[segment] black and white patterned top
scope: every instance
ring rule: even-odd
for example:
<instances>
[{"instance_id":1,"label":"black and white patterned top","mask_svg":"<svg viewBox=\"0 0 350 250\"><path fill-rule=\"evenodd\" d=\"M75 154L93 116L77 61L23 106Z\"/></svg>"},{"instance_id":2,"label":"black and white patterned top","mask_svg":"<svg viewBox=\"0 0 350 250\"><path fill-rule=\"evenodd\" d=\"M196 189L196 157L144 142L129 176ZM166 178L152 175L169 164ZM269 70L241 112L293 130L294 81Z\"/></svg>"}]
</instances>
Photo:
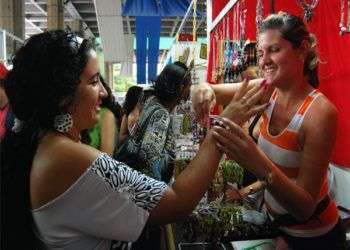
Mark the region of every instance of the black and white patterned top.
<instances>
[{"instance_id":1,"label":"black and white patterned top","mask_svg":"<svg viewBox=\"0 0 350 250\"><path fill-rule=\"evenodd\" d=\"M106 154L101 154L86 171L71 187L58 197L39 208L32 211L33 216L41 238L49 249L109 249L111 245L111 240L126 241L135 241L139 236L142 231L153 208L157 205L164 194L167 187L165 183L157 181L130 168L124 164L116 161L111 158Z\"/></svg>"},{"instance_id":2,"label":"black and white patterned top","mask_svg":"<svg viewBox=\"0 0 350 250\"><path fill-rule=\"evenodd\" d=\"M171 119L169 112L162 104L160 104L156 97L152 95L146 102L140 115L139 121L142 125L142 121L148 119L148 124L145 125L146 129L142 139L139 155L145 164L141 171L147 175L152 177L158 180L169 181L173 171L175 155L175 141ZM154 111L155 107L157 111Z\"/></svg>"}]
</instances>

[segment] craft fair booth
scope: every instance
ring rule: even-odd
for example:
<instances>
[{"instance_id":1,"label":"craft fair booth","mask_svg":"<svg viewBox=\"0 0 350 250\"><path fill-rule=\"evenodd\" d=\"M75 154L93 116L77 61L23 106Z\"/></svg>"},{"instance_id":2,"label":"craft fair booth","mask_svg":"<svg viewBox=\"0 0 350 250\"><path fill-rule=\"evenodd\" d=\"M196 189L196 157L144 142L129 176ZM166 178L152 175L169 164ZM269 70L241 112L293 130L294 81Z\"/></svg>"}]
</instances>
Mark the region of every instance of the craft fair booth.
<instances>
[{"instance_id":1,"label":"craft fair booth","mask_svg":"<svg viewBox=\"0 0 350 250\"><path fill-rule=\"evenodd\" d=\"M223 71L224 65L221 68L219 60L225 61L225 51L221 51L218 42L227 40L236 41L256 41L256 37L257 23L269 14L275 12L283 11L304 17L310 30L317 37L317 50L320 58L319 75L320 85L319 89L328 97L337 108L339 113L337 140L332 159L332 162L338 166L350 168L350 85L350 57L345 55L350 55L350 34L349 1L343 0L297 0L289 1L267 0L223 0L219 1L210 1L212 17L212 21L208 23L208 29L210 33L210 51L209 55L207 80L212 83L217 83L218 79L217 74Z\"/></svg>"},{"instance_id":2,"label":"craft fair booth","mask_svg":"<svg viewBox=\"0 0 350 250\"><path fill-rule=\"evenodd\" d=\"M209 46L207 81L213 84L220 83L233 83L240 80L241 74L247 67L257 67L257 57L255 49L257 26L268 14L283 11L303 17L307 24L309 29L317 38L317 50L320 58L319 75L320 85L319 89L334 103L339 112L339 120L336 144L332 158L332 164L338 168L350 168L350 74L350 60L348 56L350 52L350 34L349 1L341 0L286 1L268 0L230 0L213 1L208 0L208 34ZM272 228L261 221L265 219L259 212L260 208L255 201L244 200L240 203L230 204L219 203L225 194L225 188L233 183L240 185L242 181L242 168L234 162L223 159L216 177L204 198L191 217L181 223L173 224L173 235L175 246L180 249L230 249L234 247L233 241L273 238L274 233ZM191 151L196 143L196 138L200 138L203 131L192 131L190 139L179 138L178 155L176 170L180 172L182 168L186 166L186 159L194 155ZM180 109L177 115L188 116L187 120L192 122L191 112L185 108ZM256 241L250 244L257 246L273 247L273 243L269 241L262 242ZM190 122L188 127L193 128Z\"/></svg>"}]
</instances>

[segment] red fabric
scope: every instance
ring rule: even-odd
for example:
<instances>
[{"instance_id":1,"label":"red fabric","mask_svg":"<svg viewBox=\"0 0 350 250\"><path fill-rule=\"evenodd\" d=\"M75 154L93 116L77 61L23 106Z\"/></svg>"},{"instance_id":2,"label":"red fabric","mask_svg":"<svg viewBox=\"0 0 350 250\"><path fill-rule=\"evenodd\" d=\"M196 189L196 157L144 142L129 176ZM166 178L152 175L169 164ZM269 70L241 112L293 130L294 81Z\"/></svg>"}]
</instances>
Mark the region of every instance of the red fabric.
<instances>
[{"instance_id":1,"label":"red fabric","mask_svg":"<svg viewBox=\"0 0 350 250\"><path fill-rule=\"evenodd\" d=\"M0 64L0 79L4 79L6 76L8 72L7 68L1 63Z\"/></svg>"},{"instance_id":2,"label":"red fabric","mask_svg":"<svg viewBox=\"0 0 350 250\"><path fill-rule=\"evenodd\" d=\"M226 5L229 1L230 0L212 0L212 18L213 20L218 16L221 11Z\"/></svg>"},{"instance_id":3,"label":"red fabric","mask_svg":"<svg viewBox=\"0 0 350 250\"><path fill-rule=\"evenodd\" d=\"M350 168L350 55L350 34L339 36L340 9L340 1L328 0L322 0L314 10L314 15L312 21L308 24L310 31L316 35L318 42L318 50L321 61L319 74L320 80L320 89L332 102L337 107L339 114L339 122L337 134L337 140L332 158L333 163ZM247 6L246 37L252 40L256 40L255 14L257 0L245 0L245 5ZM298 5L296 1L275 1L275 6L276 12L282 10L299 16L303 16L303 11ZM213 82L212 75L212 61L214 56L212 52L213 42L213 31L210 38L211 40L208 69L208 82ZM223 8L222 3L227 1L219 1L213 1L213 20L220 11L219 7ZM264 12L266 16L269 11L269 0L264 0ZM222 21L216 29L222 29ZM232 19L232 12L229 17Z\"/></svg>"},{"instance_id":4,"label":"red fabric","mask_svg":"<svg viewBox=\"0 0 350 250\"><path fill-rule=\"evenodd\" d=\"M6 129L6 120L7 114L9 110L9 105L7 105L1 109L0 110L0 140L1 140L5 137Z\"/></svg>"},{"instance_id":5,"label":"red fabric","mask_svg":"<svg viewBox=\"0 0 350 250\"><path fill-rule=\"evenodd\" d=\"M179 34L178 42L179 41L193 41L193 35L191 34Z\"/></svg>"}]
</instances>

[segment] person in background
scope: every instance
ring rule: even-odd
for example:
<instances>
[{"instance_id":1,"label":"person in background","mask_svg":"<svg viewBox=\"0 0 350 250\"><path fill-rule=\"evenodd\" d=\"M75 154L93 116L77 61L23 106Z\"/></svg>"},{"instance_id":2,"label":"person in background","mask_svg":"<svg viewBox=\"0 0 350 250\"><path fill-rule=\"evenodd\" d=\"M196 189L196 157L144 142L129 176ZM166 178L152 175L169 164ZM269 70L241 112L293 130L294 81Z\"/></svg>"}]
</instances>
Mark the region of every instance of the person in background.
<instances>
[{"instance_id":1,"label":"person in background","mask_svg":"<svg viewBox=\"0 0 350 250\"><path fill-rule=\"evenodd\" d=\"M5 66L1 63L0 64L0 141L2 141L5 136L6 132L6 124L8 113L10 109L7 96L5 92L4 85L4 80L6 76L8 71Z\"/></svg>"},{"instance_id":2,"label":"person in background","mask_svg":"<svg viewBox=\"0 0 350 250\"><path fill-rule=\"evenodd\" d=\"M310 34L302 20L298 17L283 12L268 16L259 27L258 46L259 66L267 84L274 91L270 100L270 104L263 114L258 145L233 122L225 120L224 124L231 130L219 129L220 133L214 133L214 137L220 142L216 145L225 153L253 173L261 181L244 190L249 194L261 188L265 188L264 200L269 217L273 220L273 224L279 229L278 247L283 247L291 249L308 249L329 250L348 249L335 202L329 196L329 190L327 178L327 171L332 150L335 142L337 126L337 111L333 104L315 88L319 85L317 67L318 63L315 38ZM222 96L228 97L234 93L234 89L220 86L216 86L211 89L204 85L198 88L196 93L200 98L196 105L199 111L201 104L206 105L215 99L215 94Z\"/></svg>"},{"instance_id":3,"label":"person in background","mask_svg":"<svg viewBox=\"0 0 350 250\"><path fill-rule=\"evenodd\" d=\"M14 113L19 122L16 132L5 136L1 149L1 249L37 249L41 246L47 249L111 249L112 240L123 241L136 241L146 224L165 224L188 215L195 207L204 194L217 169L221 154L213 137L214 128L210 130L195 158L171 186L142 174L113 159L109 155L80 142L80 134L82 130L92 128L99 119L100 106L107 93L101 82L96 52L92 50L89 41L84 40L80 44L74 34L63 31L50 31L31 36L15 54L12 69L8 74L5 81L5 90ZM242 88L240 96L249 100L251 106L244 105L239 97L234 97L226 109L225 116L236 122L247 119L241 115L251 110L260 111L266 107L255 105L257 98L252 98L246 89Z\"/></svg>"},{"instance_id":4,"label":"person in background","mask_svg":"<svg viewBox=\"0 0 350 250\"><path fill-rule=\"evenodd\" d=\"M107 96L102 99L101 108L99 111L99 122L95 124L93 128L89 130L90 146L112 155L114 151L116 144L118 136L118 119L120 120L121 115L116 103L115 103L113 95L111 90L102 77L100 75L100 80L107 92Z\"/></svg>"},{"instance_id":5,"label":"person in background","mask_svg":"<svg viewBox=\"0 0 350 250\"><path fill-rule=\"evenodd\" d=\"M124 116L123 114L119 136L119 141L122 143L127 136L133 133L133 132L138 121L141 108L141 101L140 101L143 94L143 88L138 86L131 86L128 90L126 94L125 99L123 106Z\"/></svg>"},{"instance_id":6,"label":"person in background","mask_svg":"<svg viewBox=\"0 0 350 250\"><path fill-rule=\"evenodd\" d=\"M157 179L169 182L173 172L173 166L175 154L175 144L171 119L170 114L179 103L188 99L190 95L191 79L191 74L186 65L180 62L176 62L166 66L158 76L152 89L153 93L145 102L140 116L139 123L146 128L141 141L142 141L139 156L145 163L142 167L142 172ZM147 120L145 124L142 123Z\"/></svg>"}]
</instances>

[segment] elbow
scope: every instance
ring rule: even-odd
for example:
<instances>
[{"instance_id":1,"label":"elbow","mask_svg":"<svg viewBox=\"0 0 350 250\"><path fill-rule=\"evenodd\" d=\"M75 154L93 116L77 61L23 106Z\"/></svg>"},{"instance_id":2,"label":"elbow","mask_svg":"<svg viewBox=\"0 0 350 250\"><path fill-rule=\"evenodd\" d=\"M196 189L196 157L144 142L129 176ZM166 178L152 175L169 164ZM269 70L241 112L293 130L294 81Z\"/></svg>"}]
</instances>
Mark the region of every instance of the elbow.
<instances>
[{"instance_id":1,"label":"elbow","mask_svg":"<svg viewBox=\"0 0 350 250\"><path fill-rule=\"evenodd\" d=\"M311 201L307 204L304 205L306 206L300 206L300 209L294 213L294 216L298 221L303 222L309 220L314 213L317 205L317 202L313 201Z\"/></svg>"}]
</instances>

